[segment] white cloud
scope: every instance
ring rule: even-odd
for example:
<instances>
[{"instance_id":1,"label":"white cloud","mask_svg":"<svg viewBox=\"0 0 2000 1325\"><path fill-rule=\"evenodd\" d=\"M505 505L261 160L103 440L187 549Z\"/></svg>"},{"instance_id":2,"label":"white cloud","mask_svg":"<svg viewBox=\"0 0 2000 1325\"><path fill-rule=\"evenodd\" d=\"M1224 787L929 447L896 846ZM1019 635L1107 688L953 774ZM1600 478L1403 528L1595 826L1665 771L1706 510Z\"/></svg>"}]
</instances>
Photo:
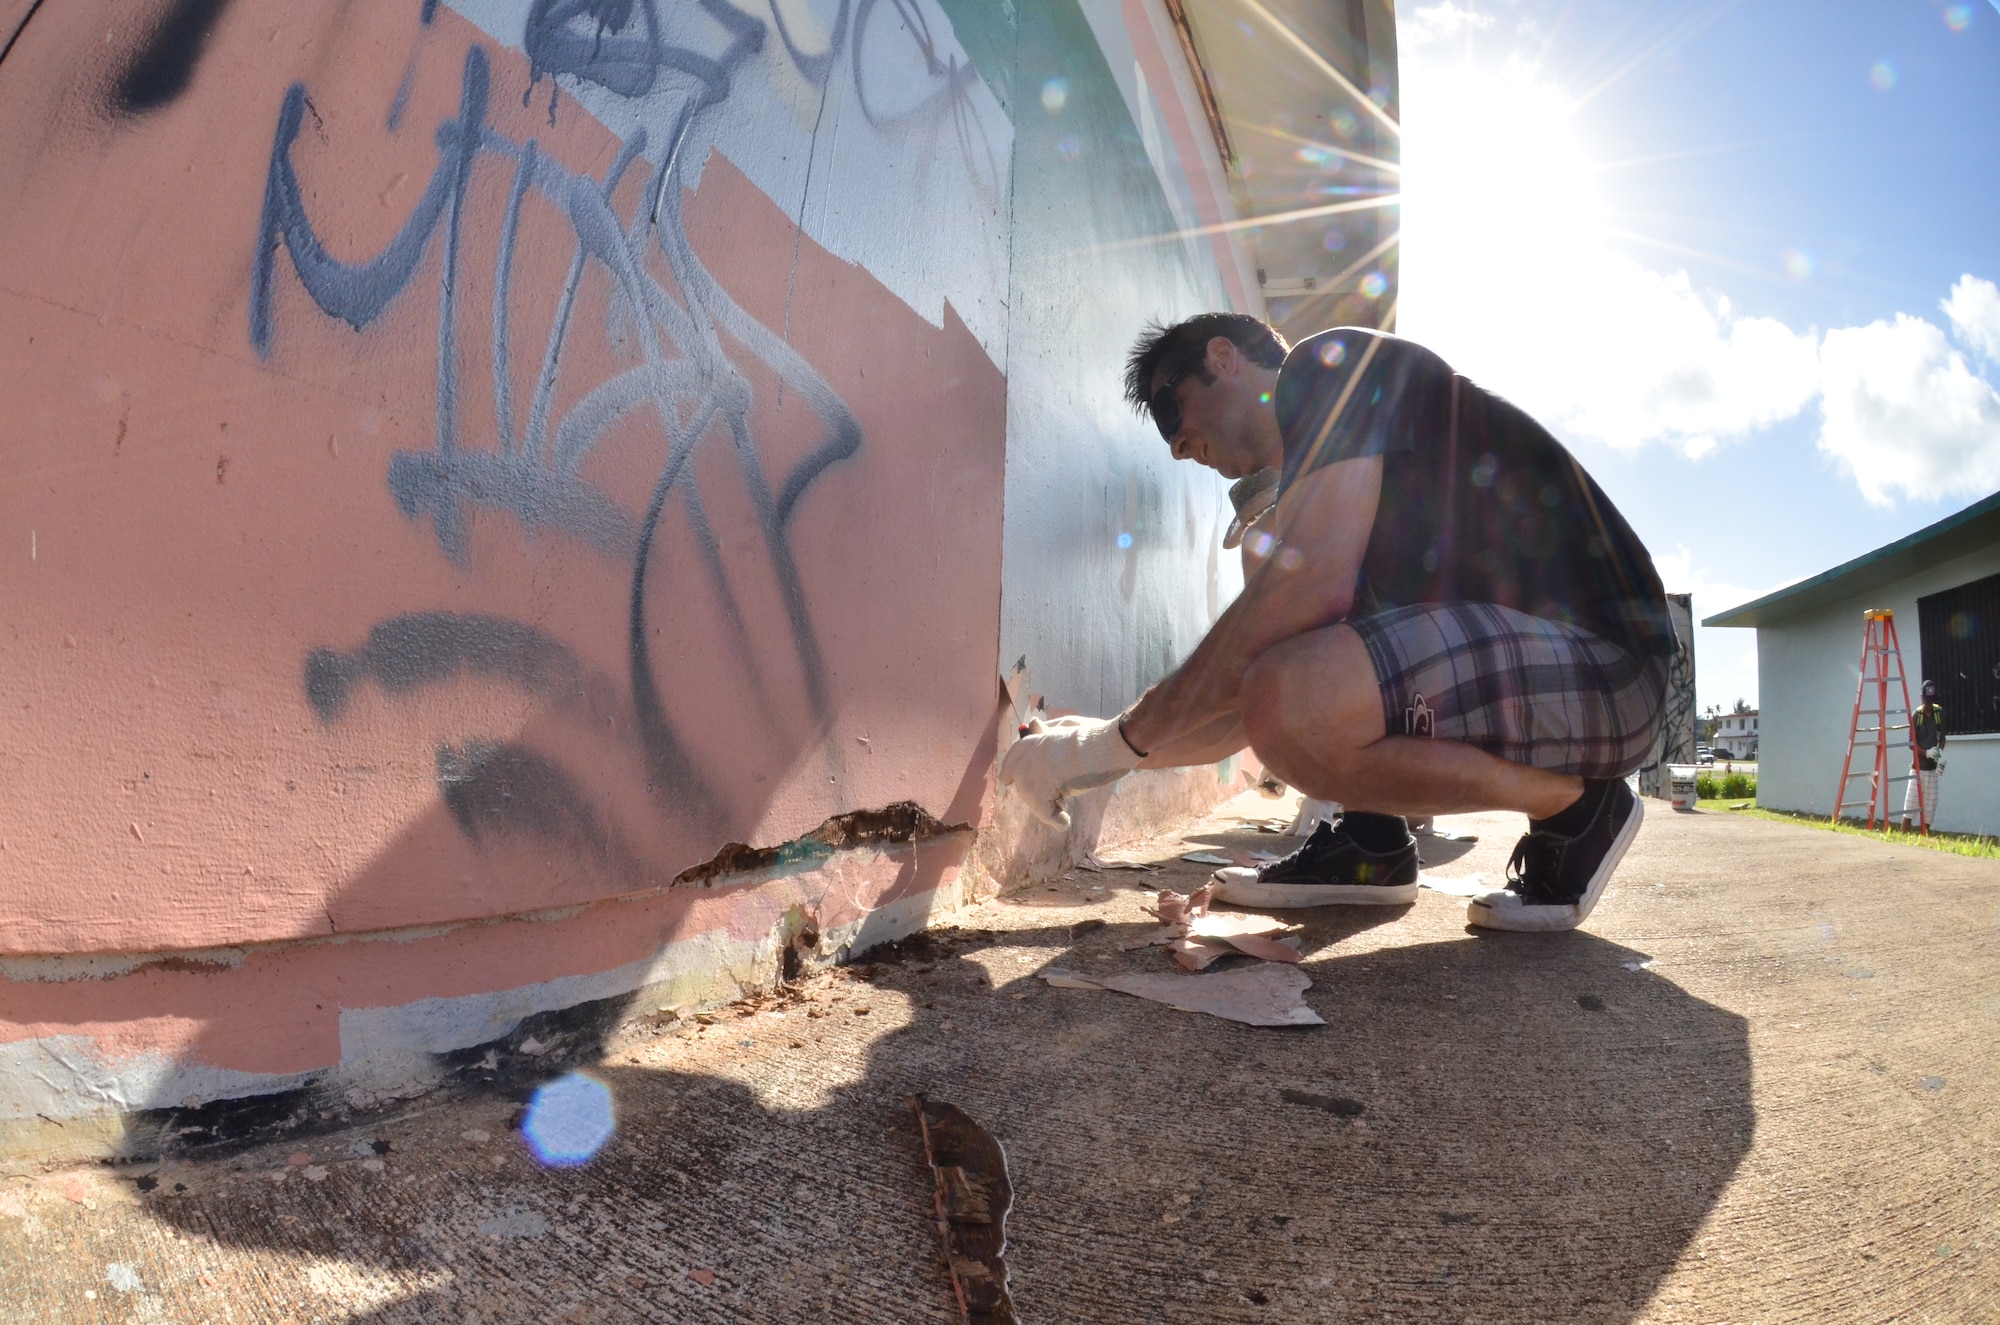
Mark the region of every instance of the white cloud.
<instances>
[{"instance_id":1,"label":"white cloud","mask_svg":"<svg viewBox=\"0 0 2000 1325\"><path fill-rule=\"evenodd\" d=\"M1626 449L1661 441L1694 457L1800 412L1817 390L1816 337L1794 332L1773 319L1736 317L1724 299L1694 290L1685 273L1658 274L1619 254L1602 251L1577 255L1573 285L1551 310L1563 324L1549 329L1555 353L1542 352L1525 382L1549 419L1570 431Z\"/></svg>"},{"instance_id":2,"label":"white cloud","mask_svg":"<svg viewBox=\"0 0 2000 1325\"><path fill-rule=\"evenodd\" d=\"M1399 329L1432 346L1466 374L1509 397L1564 436L1628 449L1664 443L1695 459L1820 406L1819 448L1847 469L1868 502L1983 494L2000 485L2000 393L1936 324L1907 314L1859 327L1796 330L1773 318L1740 316L1723 294L1696 288L1685 273L1653 271L1622 252L1600 206L1566 93L1517 58L1487 67L1433 47L1403 62L1404 190ZM1959 344L2000 366L2000 285L1967 273L1941 304ZM1465 18L1465 11L1441 5L1432 26Z\"/></svg>"},{"instance_id":3,"label":"white cloud","mask_svg":"<svg viewBox=\"0 0 2000 1325\"><path fill-rule=\"evenodd\" d=\"M2000 365L2000 286L1967 273L1962 275L1940 307L1946 313L1959 340L1988 360Z\"/></svg>"},{"instance_id":4,"label":"white cloud","mask_svg":"<svg viewBox=\"0 0 2000 1325\"><path fill-rule=\"evenodd\" d=\"M1397 34L1399 49L1406 51L1412 48L1458 38L1467 31L1489 28L1494 24L1494 17L1461 7L1449 0L1440 3L1418 7L1406 18L1398 19Z\"/></svg>"},{"instance_id":5,"label":"white cloud","mask_svg":"<svg viewBox=\"0 0 2000 1325\"><path fill-rule=\"evenodd\" d=\"M1972 370L1963 354L1950 345L1940 327L1901 312L1893 320L1827 332L1822 350L1822 428L1818 446L1849 470L1866 500L1877 505L1890 505L1896 492L1926 500L1953 494L1985 494L2000 485L2000 392Z\"/></svg>"}]
</instances>

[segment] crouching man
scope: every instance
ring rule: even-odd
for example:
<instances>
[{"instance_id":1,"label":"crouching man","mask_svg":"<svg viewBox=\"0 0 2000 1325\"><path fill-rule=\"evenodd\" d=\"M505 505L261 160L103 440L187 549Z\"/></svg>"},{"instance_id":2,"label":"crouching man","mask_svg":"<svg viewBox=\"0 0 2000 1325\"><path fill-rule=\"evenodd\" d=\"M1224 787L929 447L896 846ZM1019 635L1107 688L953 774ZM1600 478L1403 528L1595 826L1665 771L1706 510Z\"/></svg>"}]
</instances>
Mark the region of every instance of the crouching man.
<instances>
[{"instance_id":1,"label":"crouching man","mask_svg":"<svg viewBox=\"0 0 2000 1325\"><path fill-rule=\"evenodd\" d=\"M1512 931L1572 929L1589 913L1638 830L1643 811L1624 779L1650 755L1677 640L1650 554L1599 487L1549 432L1517 407L1457 374L1437 355L1410 340L1352 327L1322 332L1289 349L1269 326L1245 315L1209 314L1145 333L1128 358L1127 397L1154 420L1174 454L1237 480L1271 466L1282 473L1272 547L1244 590L1180 667L1115 719L1062 719L1014 744L999 774L1054 824L1067 792L1106 784L1134 768L1208 764L1249 746L1272 772L1309 796L1341 802L1347 812L1287 858L1259 868L1218 870L1220 899L1265 907L1408 903L1416 895L1418 856L1404 816L1507 809L1530 819L1500 888L1470 902L1470 923Z\"/></svg>"}]
</instances>

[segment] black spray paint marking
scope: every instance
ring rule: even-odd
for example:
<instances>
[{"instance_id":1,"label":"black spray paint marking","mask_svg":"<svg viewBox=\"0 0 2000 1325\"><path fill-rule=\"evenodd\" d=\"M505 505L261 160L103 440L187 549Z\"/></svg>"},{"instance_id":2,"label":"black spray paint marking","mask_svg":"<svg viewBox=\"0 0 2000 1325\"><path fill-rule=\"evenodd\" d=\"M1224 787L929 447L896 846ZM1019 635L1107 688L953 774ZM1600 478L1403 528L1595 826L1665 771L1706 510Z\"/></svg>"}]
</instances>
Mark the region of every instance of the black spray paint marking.
<instances>
[{"instance_id":1,"label":"black spray paint marking","mask_svg":"<svg viewBox=\"0 0 2000 1325\"><path fill-rule=\"evenodd\" d=\"M4 44L0 46L0 62L4 62L11 52L30 22L38 12L44 0L32 0Z\"/></svg>"},{"instance_id":2,"label":"black spray paint marking","mask_svg":"<svg viewBox=\"0 0 2000 1325\"><path fill-rule=\"evenodd\" d=\"M423 686L447 683L463 673L506 683L554 703L586 700L585 670L575 654L560 641L532 627L498 616L428 612L395 617L372 628L365 645L346 654L323 648L313 650L305 662L305 687L308 699L323 723L340 718L357 683L373 681L389 694L404 694Z\"/></svg>"},{"instance_id":3,"label":"black spray paint marking","mask_svg":"<svg viewBox=\"0 0 2000 1325\"><path fill-rule=\"evenodd\" d=\"M230 0L174 0L130 64L120 76L113 92L113 107L123 115L142 115L172 104L191 83L205 47Z\"/></svg>"},{"instance_id":4,"label":"black spray paint marking","mask_svg":"<svg viewBox=\"0 0 2000 1325\"><path fill-rule=\"evenodd\" d=\"M662 807L689 819L713 821L719 813L716 795L683 752L670 726L658 715L634 714L611 678L586 666L564 642L534 627L494 615L426 612L394 617L373 627L364 645L345 654L329 648L313 649L306 658L303 678L306 695L320 721L330 723L344 716L357 686L373 681L386 695L405 696L423 687L451 684L463 676L509 685L566 712L594 733L610 732L625 742L636 736L652 780L652 789Z\"/></svg>"},{"instance_id":5,"label":"black spray paint marking","mask_svg":"<svg viewBox=\"0 0 2000 1325\"><path fill-rule=\"evenodd\" d=\"M599 820L584 789L558 764L519 745L475 741L458 748L442 744L436 751L437 778L442 798L463 832L477 844L495 837L519 836L591 858L629 874L636 884L644 875L639 855Z\"/></svg>"}]
</instances>

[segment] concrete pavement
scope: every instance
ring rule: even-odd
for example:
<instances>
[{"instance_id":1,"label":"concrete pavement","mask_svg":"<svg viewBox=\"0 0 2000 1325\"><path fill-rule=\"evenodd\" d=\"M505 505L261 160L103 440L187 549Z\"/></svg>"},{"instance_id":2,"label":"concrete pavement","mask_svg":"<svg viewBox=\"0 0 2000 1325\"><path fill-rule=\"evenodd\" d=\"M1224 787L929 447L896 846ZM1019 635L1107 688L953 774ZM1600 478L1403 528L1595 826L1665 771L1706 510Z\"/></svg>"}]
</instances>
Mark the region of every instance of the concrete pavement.
<instances>
[{"instance_id":1,"label":"concrete pavement","mask_svg":"<svg viewBox=\"0 0 2000 1325\"><path fill-rule=\"evenodd\" d=\"M1147 922L1144 888L1191 889L1208 872L1183 851L1288 847L1244 825L1288 810L1251 793L1185 832L1117 854L1164 864L1159 873L1087 872L962 913L954 927L713 1017L626 1026L590 1068L616 1096L617 1136L584 1168L541 1168L512 1129L520 1091L428 1100L348 1122L308 1119L289 1139L236 1154L0 1178L0 1296L11 1322L948 1321L958 1319L929 1215L931 1182L904 1096L918 1090L961 1105L1006 1145L1015 1189L1009 1256L1016 1307L1025 1321L1958 1322L2000 1318L2000 1069L2000 864L1717 813L1675 815L1659 802L1586 932L1545 937L1468 932L1462 900L1428 890L1411 907L1308 914L1305 949L1320 1029L1256 1030L1102 991L1049 988L1038 970L1172 970L1162 949L1120 950ZM1479 843L1425 843L1436 875L1499 878L1521 820L1493 814L1443 820Z\"/></svg>"}]
</instances>

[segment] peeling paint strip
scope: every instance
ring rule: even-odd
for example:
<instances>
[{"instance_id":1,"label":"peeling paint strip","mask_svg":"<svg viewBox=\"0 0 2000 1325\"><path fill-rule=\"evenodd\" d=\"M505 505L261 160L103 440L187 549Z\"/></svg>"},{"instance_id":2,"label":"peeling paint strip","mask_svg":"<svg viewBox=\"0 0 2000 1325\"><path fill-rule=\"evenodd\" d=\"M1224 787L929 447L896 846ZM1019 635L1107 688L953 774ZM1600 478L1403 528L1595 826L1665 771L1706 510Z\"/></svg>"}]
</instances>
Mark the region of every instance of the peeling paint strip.
<instances>
[{"instance_id":1,"label":"peeling paint strip","mask_svg":"<svg viewBox=\"0 0 2000 1325\"><path fill-rule=\"evenodd\" d=\"M969 825L947 825L918 810L933 828L912 837L871 840L865 831L857 832L852 846L807 845L842 821L895 811L891 809L832 818L815 833L771 849L729 844L708 863L685 872L672 883L558 906L414 926L253 942L225 947L157 953L20 954L0 957L0 980L60 982L118 978L152 969L178 971L235 968L252 956L309 947L381 942L419 942L478 927L515 923L553 923L572 919L600 907L642 903L657 899L676 887L695 883L707 888L748 887L810 872L843 857L864 858L962 839L969 843L975 835ZM717 868L713 874L696 875L726 857L739 868Z\"/></svg>"}]
</instances>

